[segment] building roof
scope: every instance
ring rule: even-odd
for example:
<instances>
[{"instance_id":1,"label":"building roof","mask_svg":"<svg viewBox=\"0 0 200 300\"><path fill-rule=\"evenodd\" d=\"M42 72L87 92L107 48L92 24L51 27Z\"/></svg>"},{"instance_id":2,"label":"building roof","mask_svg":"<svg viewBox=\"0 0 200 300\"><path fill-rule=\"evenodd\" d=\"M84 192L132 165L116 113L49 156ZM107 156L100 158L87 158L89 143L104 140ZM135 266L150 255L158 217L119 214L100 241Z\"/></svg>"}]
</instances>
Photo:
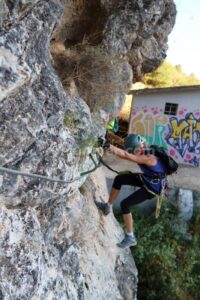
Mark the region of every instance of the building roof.
<instances>
[{"instance_id":1,"label":"building roof","mask_svg":"<svg viewBox=\"0 0 200 300\"><path fill-rule=\"evenodd\" d=\"M191 86L178 86L174 87L158 88L148 88L133 90L129 91L128 95L133 95L146 94L159 93L176 92L194 91L200 91L200 85L193 85Z\"/></svg>"}]
</instances>

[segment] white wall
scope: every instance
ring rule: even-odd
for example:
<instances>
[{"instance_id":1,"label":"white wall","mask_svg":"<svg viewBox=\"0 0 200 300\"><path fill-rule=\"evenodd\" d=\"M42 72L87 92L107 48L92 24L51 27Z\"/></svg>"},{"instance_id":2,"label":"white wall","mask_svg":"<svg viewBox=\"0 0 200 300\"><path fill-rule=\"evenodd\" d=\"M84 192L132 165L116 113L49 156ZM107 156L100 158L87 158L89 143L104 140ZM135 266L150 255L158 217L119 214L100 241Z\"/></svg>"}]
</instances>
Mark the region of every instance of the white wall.
<instances>
[{"instance_id":1,"label":"white wall","mask_svg":"<svg viewBox=\"0 0 200 300\"><path fill-rule=\"evenodd\" d=\"M184 91L159 93L155 93L134 95L134 103L131 112L131 116L129 128L129 133L139 133L147 138L147 141L151 144L158 144L166 148L171 156L175 158L177 162L200 167L200 91L196 90L194 91ZM176 116L168 115L164 114L165 102L178 103L178 111Z\"/></svg>"}]
</instances>

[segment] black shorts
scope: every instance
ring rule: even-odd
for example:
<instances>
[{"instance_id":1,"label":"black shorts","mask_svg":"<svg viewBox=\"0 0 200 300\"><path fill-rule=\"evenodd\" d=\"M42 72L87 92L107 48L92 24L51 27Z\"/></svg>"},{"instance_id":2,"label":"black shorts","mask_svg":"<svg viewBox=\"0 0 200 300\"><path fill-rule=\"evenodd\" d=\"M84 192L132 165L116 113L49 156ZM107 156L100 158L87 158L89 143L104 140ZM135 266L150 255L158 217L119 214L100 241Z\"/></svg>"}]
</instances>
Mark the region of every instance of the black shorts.
<instances>
[{"instance_id":1,"label":"black shorts","mask_svg":"<svg viewBox=\"0 0 200 300\"><path fill-rule=\"evenodd\" d=\"M139 189L129 196L122 201L120 205L123 214L128 214L131 212L130 208L134 205L142 202L148 199L152 199L154 196L153 194L147 191L141 178L140 174L136 173L131 173L127 174L124 174L116 176L113 183L113 188L120 190L122 185L128 185L137 187L141 187Z\"/></svg>"}]
</instances>

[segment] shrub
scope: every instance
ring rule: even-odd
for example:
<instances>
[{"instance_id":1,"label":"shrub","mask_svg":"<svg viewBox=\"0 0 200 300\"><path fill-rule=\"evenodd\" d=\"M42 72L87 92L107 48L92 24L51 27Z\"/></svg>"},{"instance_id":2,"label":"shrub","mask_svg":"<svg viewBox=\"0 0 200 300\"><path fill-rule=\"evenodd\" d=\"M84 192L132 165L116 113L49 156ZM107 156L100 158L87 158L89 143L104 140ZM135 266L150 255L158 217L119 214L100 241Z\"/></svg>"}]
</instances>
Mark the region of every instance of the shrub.
<instances>
[{"instance_id":1,"label":"shrub","mask_svg":"<svg viewBox=\"0 0 200 300\"><path fill-rule=\"evenodd\" d=\"M161 216L157 219L153 216L145 217L140 213L134 213L136 221L135 230L139 245L131 250L137 266L139 275L138 298L140 300L195 300L200 299L199 283L200 281L200 259L199 261L200 245L199 229L200 223L200 212L196 212L195 215L188 225L188 232L191 239L181 231L176 232L177 226L173 225L178 222L178 218L177 207L169 203L162 206Z\"/></svg>"},{"instance_id":2,"label":"shrub","mask_svg":"<svg viewBox=\"0 0 200 300\"><path fill-rule=\"evenodd\" d=\"M63 123L65 127L70 128L68 129L72 129L74 128L77 121L77 117L76 117L75 113L71 112L68 112L64 117Z\"/></svg>"}]
</instances>

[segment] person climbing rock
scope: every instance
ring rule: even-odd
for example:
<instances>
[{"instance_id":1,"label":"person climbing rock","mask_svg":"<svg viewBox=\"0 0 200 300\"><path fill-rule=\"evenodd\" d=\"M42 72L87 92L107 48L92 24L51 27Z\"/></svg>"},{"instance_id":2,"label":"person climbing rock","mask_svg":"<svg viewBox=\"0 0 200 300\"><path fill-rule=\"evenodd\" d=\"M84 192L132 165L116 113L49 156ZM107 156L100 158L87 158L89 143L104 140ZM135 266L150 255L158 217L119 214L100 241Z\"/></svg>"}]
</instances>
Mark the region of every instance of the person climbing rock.
<instances>
[{"instance_id":1,"label":"person climbing rock","mask_svg":"<svg viewBox=\"0 0 200 300\"><path fill-rule=\"evenodd\" d=\"M121 242L117 244L119 247L124 248L137 245L137 241L133 231L133 220L131 212L131 207L136 204L140 203L148 199L152 198L156 195L160 195L166 183L166 174L165 166L160 158L156 157L148 146L144 138L137 134L129 134L124 140L124 150L118 148L112 145L109 146L109 151L121 158L137 164L140 168L142 172L140 173L133 173L129 172L124 174L120 174L115 177L108 201L107 203L100 202L96 202L97 207L102 211L105 216L109 214L112 210L112 206L116 199L123 185L129 185L139 187L135 192L126 198L121 202L121 209L126 229L126 233L124 238Z\"/></svg>"}]
</instances>

